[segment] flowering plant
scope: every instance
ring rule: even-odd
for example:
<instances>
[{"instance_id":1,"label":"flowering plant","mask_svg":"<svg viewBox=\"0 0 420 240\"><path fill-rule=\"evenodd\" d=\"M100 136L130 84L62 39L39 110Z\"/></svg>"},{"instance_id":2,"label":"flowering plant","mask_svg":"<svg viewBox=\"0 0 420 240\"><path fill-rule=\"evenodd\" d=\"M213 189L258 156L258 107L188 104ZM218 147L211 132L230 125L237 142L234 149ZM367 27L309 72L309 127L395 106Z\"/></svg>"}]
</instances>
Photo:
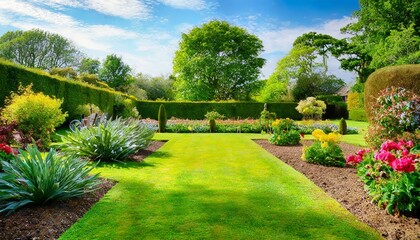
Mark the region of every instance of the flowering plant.
<instances>
[{"instance_id":1,"label":"flowering plant","mask_svg":"<svg viewBox=\"0 0 420 240\"><path fill-rule=\"evenodd\" d=\"M269 138L269 142L276 145L282 145L280 146L291 145L295 145L299 144L301 136L299 131L296 130L296 125L295 125L293 120L288 118L284 119L277 119L272 123L273 135Z\"/></svg>"},{"instance_id":2,"label":"flowering plant","mask_svg":"<svg viewBox=\"0 0 420 240\"><path fill-rule=\"evenodd\" d=\"M387 141L382 144L380 149L375 152L361 149L357 154L347 157L347 165L356 165L358 173L367 188L369 195L373 196L373 201L378 203L379 207L384 207L391 214L398 214L402 212L410 212L416 214L420 209L420 178L419 163L420 155L416 155L413 150L415 149L413 142L401 140L397 142L393 141Z\"/></svg>"},{"instance_id":3,"label":"flowering plant","mask_svg":"<svg viewBox=\"0 0 420 240\"><path fill-rule=\"evenodd\" d=\"M14 158L15 157L15 153L11 147L4 143L0 143L0 170L2 170L2 166L1 161L8 161L8 162Z\"/></svg>"}]
</instances>

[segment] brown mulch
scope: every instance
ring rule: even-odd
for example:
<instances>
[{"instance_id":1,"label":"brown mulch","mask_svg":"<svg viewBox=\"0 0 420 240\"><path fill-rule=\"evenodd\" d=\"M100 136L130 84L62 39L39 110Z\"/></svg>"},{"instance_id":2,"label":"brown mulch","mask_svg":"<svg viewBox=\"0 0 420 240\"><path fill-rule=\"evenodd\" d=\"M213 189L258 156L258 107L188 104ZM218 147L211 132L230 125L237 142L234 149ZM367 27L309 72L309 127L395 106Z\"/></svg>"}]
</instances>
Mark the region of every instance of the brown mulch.
<instances>
[{"instance_id":1,"label":"brown mulch","mask_svg":"<svg viewBox=\"0 0 420 240\"><path fill-rule=\"evenodd\" d=\"M20 209L8 216L4 214L0 214L0 239L19 239L23 240L30 239L56 239L80 218L96 203L117 183L106 179L102 179L98 190L87 194L79 198L75 198L64 201L54 202L44 206L26 206ZM155 151L162 146L164 142L153 141L151 145L146 149L140 151L132 157L136 161L140 161Z\"/></svg>"},{"instance_id":2,"label":"brown mulch","mask_svg":"<svg viewBox=\"0 0 420 240\"><path fill-rule=\"evenodd\" d=\"M387 214L385 210L379 209L376 204L372 203L364 190L364 185L356 174L356 169L352 168L327 167L319 165L311 164L301 160L302 150L302 146L276 146L271 144L266 140L254 140L260 145L269 152L303 174L321 188L338 201L344 207L357 217L361 221L376 229L386 239L405 239L409 240L420 239L420 222L419 218L407 217L403 216L397 217ZM345 156L352 154L358 151L360 147L340 142L340 146ZM302 141L305 146L310 145L311 141Z\"/></svg>"}]
</instances>

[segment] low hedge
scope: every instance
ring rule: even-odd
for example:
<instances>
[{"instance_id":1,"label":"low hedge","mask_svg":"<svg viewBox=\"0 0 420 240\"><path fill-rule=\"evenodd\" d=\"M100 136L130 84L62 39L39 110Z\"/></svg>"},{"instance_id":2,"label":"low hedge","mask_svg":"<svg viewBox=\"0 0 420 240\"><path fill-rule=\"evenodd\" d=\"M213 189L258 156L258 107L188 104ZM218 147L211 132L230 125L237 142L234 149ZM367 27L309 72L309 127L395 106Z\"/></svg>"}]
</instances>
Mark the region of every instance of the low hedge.
<instances>
[{"instance_id":1,"label":"low hedge","mask_svg":"<svg viewBox=\"0 0 420 240\"><path fill-rule=\"evenodd\" d=\"M365 110L363 109L352 109L354 110L349 110L349 118L350 120L361 121L368 121Z\"/></svg>"},{"instance_id":2,"label":"low hedge","mask_svg":"<svg viewBox=\"0 0 420 240\"><path fill-rule=\"evenodd\" d=\"M75 113L77 106L89 103L92 103L96 105L103 111L112 115L115 95L120 93L96 87L83 83L70 80L60 77L51 75L41 70L27 68L4 60L0 60L0 107L4 106L5 98L9 96L11 91L16 91L21 83L24 87L30 84L34 84L32 88L34 92L42 92L47 95L56 97L64 100L62 105L63 111L67 111L70 119L77 117L77 113Z\"/></svg>"}]
</instances>

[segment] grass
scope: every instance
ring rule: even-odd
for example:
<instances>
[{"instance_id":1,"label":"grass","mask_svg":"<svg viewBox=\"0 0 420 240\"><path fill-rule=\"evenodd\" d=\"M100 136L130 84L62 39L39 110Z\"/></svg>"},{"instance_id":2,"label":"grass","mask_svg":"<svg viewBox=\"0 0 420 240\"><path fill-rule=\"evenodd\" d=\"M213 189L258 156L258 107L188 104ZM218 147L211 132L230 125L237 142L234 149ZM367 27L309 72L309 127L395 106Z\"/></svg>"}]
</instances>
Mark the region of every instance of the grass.
<instances>
[{"instance_id":1,"label":"grass","mask_svg":"<svg viewBox=\"0 0 420 240\"><path fill-rule=\"evenodd\" d=\"M143 163L117 163L100 165L96 171L101 172L101 176L117 180L118 184L80 220L62 235L60 239L380 239L380 235L368 226L360 222L351 214L305 177L264 150L250 139L254 135L240 134L156 134L156 139L170 139L165 145L146 159Z\"/></svg>"}]
</instances>

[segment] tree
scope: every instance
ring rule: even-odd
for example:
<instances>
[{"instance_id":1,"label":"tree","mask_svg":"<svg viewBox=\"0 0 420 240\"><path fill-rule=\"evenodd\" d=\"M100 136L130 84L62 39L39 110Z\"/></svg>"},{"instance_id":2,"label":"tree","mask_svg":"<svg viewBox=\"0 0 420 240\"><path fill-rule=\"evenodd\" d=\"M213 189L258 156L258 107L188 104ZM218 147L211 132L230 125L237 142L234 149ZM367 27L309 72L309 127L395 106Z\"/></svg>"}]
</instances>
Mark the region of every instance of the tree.
<instances>
[{"instance_id":1,"label":"tree","mask_svg":"<svg viewBox=\"0 0 420 240\"><path fill-rule=\"evenodd\" d=\"M132 89L142 89L146 95L146 99L153 100L163 99L168 100L173 100L174 96L173 91L173 84L174 80L172 76L166 77L164 76L154 77L144 74L140 73L136 75L133 83L129 85L127 92L131 94ZM138 94L132 94L136 96Z\"/></svg>"},{"instance_id":2,"label":"tree","mask_svg":"<svg viewBox=\"0 0 420 240\"><path fill-rule=\"evenodd\" d=\"M339 89L345 86L345 82L341 79L340 79L333 75L327 75L324 73L313 73L309 75L300 75L297 80L293 88L292 93L295 100L301 100L311 96L328 95L337 93Z\"/></svg>"},{"instance_id":3,"label":"tree","mask_svg":"<svg viewBox=\"0 0 420 240\"><path fill-rule=\"evenodd\" d=\"M78 72L81 74L98 74L100 69L100 66L101 64L99 60L85 57L81 60L80 65L78 69Z\"/></svg>"},{"instance_id":4,"label":"tree","mask_svg":"<svg viewBox=\"0 0 420 240\"><path fill-rule=\"evenodd\" d=\"M132 79L130 75L131 68L121 60L123 59L114 54L112 54L107 56L102 65L102 67L99 73L99 77L102 81L106 82L109 86L117 90L122 90L125 86L129 85L129 84Z\"/></svg>"},{"instance_id":5,"label":"tree","mask_svg":"<svg viewBox=\"0 0 420 240\"><path fill-rule=\"evenodd\" d=\"M257 81L262 67L266 60L258 56L263 50L262 41L254 35L250 34L243 29L232 25L224 21L220 21L214 20L193 29L187 34L183 34L179 47L175 54L173 62L173 70L176 78L175 85L178 99L193 100L227 100L231 99L244 100L250 98L250 94L252 90L253 83Z\"/></svg>"},{"instance_id":6,"label":"tree","mask_svg":"<svg viewBox=\"0 0 420 240\"><path fill-rule=\"evenodd\" d=\"M80 51L78 51L71 41L59 35L36 29L26 31L10 31L4 34L0 39L0 57L10 60L28 67L38 68L46 70L49 70L53 68L57 68L76 67L82 55Z\"/></svg>"}]
</instances>

